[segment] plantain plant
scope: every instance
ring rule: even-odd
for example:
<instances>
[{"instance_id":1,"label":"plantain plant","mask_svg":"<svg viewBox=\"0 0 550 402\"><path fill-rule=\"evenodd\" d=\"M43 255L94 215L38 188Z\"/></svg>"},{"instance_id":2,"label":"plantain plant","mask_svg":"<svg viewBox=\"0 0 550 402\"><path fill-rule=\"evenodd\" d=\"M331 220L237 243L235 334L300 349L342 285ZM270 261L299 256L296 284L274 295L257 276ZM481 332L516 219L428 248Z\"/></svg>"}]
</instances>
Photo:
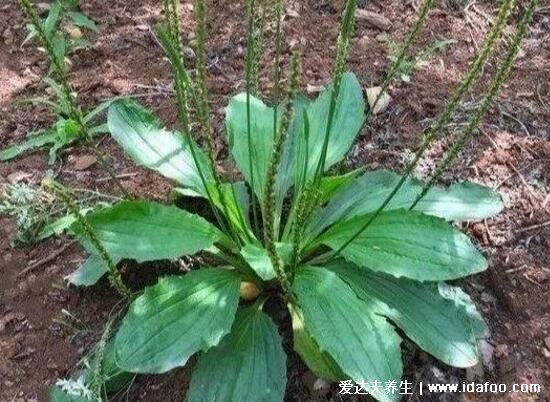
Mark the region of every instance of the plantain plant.
<instances>
[{"instance_id":1,"label":"plantain plant","mask_svg":"<svg viewBox=\"0 0 550 402\"><path fill-rule=\"evenodd\" d=\"M347 1L342 20L332 81L314 100L299 94L300 54L293 53L284 90L279 91L279 62L275 63L275 91L273 105L265 104L251 79L257 66L256 45L247 52L247 91L231 97L225 111L225 125L230 152L243 180L230 180L218 171L214 157L214 139L205 80L206 62L204 43L198 46L196 77L191 76L182 59L180 36L175 0L165 0L166 23L156 31L174 71L180 130L170 130L148 110L132 100L115 100L108 109L108 127L113 137L135 162L176 182L176 193L205 200L213 212L205 218L172 205L144 200L127 200L80 218L71 228L91 257L71 277L72 284L91 285L105 274L117 276L112 266L125 258L143 262L177 258L202 252L207 256L208 266L194 266L186 274L164 277L137 295L121 291L132 302L105 350L120 372L158 374L185 365L193 355L198 355L186 399L192 402L283 401L286 382L286 359L282 338L270 313L276 299L288 308L294 350L314 373L329 380L398 385L403 373L400 342L405 335L432 356L454 367L468 367L477 364L476 340L487 333L487 327L470 297L457 286L445 283L486 270L487 260L455 223L485 219L498 214L504 206L497 192L477 184L464 182L445 188L434 184L459 150L455 146L426 184L410 176L413 165L401 175L386 170L366 171L360 168L342 175L330 175L331 168L343 160L370 115L357 77L345 69L356 4L354 0ZM482 50L444 111L427 133L414 164L445 124L477 78L500 35L515 1L507 0L503 4ZM490 92L460 140L460 148L472 134L509 71L537 1L530 2L504 64L490 86ZM207 146L204 150L191 136L190 109L194 105L200 130ZM203 0L196 1L197 37L204 38L206 8ZM375 388L371 395L379 401L395 401L400 395ZM250 31L258 17L253 0L249 0L247 16ZM281 2L275 2L276 36L280 41ZM419 20L424 20L428 6Z\"/></svg>"},{"instance_id":2,"label":"plantain plant","mask_svg":"<svg viewBox=\"0 0 550 402\"><path fill-rule=\"evenodd\" d=\"M49 151L49 164L53 164L57 158L57 153L65 147L84 137L90 138L107 132L106 125L97 120L108 106L110 101L102 103L96 107L84 112L78 104L75 95L70 86L67 73L70 66L69 53L78 49L89 47L90 43L83 37L79 27L96 32L98 31L96 24L84 14L77 9L78 0L57 0L51 4L46 18L42 19L32 4L27 0L17 0L28 21L29 34L24 43L36 37L43 47L50 62L50 73L43 80L51 93L51 97L40 96L25 100L26 103L45 105L52 114L56 116L56 120L48 129L31 132L21 143L15 144L0 150L0 161L8 161L26 152L47 147Z\"/></svg>"}]
</instances>

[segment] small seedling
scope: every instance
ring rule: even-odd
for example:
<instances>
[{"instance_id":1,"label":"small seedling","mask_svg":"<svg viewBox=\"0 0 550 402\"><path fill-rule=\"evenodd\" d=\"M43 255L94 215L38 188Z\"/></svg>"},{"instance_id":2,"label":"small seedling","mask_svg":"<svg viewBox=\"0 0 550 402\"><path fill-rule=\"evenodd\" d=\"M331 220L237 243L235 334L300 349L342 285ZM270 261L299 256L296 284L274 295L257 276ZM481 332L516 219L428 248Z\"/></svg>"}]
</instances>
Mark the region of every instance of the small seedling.
<instances>
[{"instance_id":1,"label":"small seedling","mask_svg":"<svg viewBox=\"0 0 550 402\"><path fill-rule=\"evenodd\" d=\"M76 32L82 28L97 31L96 24L82 13L76 10L78 4L78 0L56 0L50 7L47 17L42 21L33 6L26 0L19 0L20 5L29 21L29 35L25 42L34 38L38 38L50 61L50 74L43 79L53 97L35 97L22 102L45 105L56 118L55 123L48 129L31 132L23 142L8 147L0 151L0 161L7 161L27 152L42 148L49 148L49 164L53 164L57 158L57 153L62 149L80 139L91 141L96 135L106 133L106 125L98 123L98 119L108 106L110 101L105 102L87 112L83 112L77 101L77 95L72 91L68 81L67 71L69 63L68 54L78 48L85 47L89 42Z\"/></svg>"},{"instance_id":2,"label":"small seedling","mask_svg":"<svg viewBox=\"0 0 550 402\"><path fill-rule=\"evenodd\" d=\"M81 129L77 121L70 117L70 110L64 94L57 83L49 78L44 78L45 83L51 88L55 98L53 101L45 97L39 97L26 100L29 102L43 104L50 107L50 111L58 118L50 128L31 132L22 142L15 144L0 151L0 161L7 161L17 157L27 152L30 152L44 148L48 150L49 155L48 162L51 166L57 160L59 151L64 149L78 140L82 138ZM91 138L95 137L102 134L108 133L107 127L105 123L99 123L99 119L112 101L108 101L101 104L83 116L82 121L86 125L86 129Z\"/></svg>"}]
</instances>

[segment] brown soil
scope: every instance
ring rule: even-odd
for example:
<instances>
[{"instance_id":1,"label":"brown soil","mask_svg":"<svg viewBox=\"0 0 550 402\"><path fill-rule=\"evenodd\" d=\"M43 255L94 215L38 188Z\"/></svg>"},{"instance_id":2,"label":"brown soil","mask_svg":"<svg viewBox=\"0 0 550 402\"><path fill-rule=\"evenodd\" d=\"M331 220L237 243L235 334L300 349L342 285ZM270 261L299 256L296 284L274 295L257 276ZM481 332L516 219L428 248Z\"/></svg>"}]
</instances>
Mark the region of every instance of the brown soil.
<instances>
[{"instance_id":1,"label":"brown soil","mask_svg":"<svg viewBox=\"0 0 550 402\"><path fill-rule=\"evenodd\" d=\"M507 87L483 125L482 135L476 137L443 181L471 180L499 188L507 207L498 217L464 227L490 259L488 271L460 284L473 296L488 322L492 333L483 350L485 366L481 374L484 380L496 383L534 383L543 386L542 394L466 395L465 400L550 401L550 302L548 288L550 281L550 226L531 227L549 221L550 157L549 111L550 89L550 25L547 7L540 10ZM70 240L63 237L24 247L11 244L16 229L12 219L0 216L0 401L46 401L46 387L58 378L68 376L77 362L94 344L118 298L103 281L89 289L68 288L62 279L85 257L77 245L72 245L56 258L19 278L18 273L33 262L49 256ZM419 43L424 46L435 38L451 38L457 41L450 48L431 57L426 65L412 73L411 83L398 82L389 90L393 99L388 110L365 129L347 161L349 166L400 168L419 139L423 129L437 113L469 64L489 25L485 16L495 15L492 2L480 2L461 14L445 4L434 10ZM87 106L117 94L148 94L139 100L153 109L168 125L175 122L176 115L172 100L165 93L170 84L169 66L147 27L162 19L160 0L109 1L83 0L83 9L101 24L101 33L94 38L94 49L73 56L72 81L81 101ZM14 2L0 5L0 148L22 139L30 130L46 127L52 119L44 108L14 105L14 101L44 91L39 81L46 68L44 57L31 46L20 47L25 34L25 23ZM330 76L341 1L287 1L285 61L291 48L301 46L305 52L302 84L304 89L326 84ZM223 110L229 96L243 88L243 52L245 45L242 2L213 1L213 31L207 47L211 61L211 83L221 159L227 152L221 139ZM56 169L63 181L82 188L96 188L107 193L116 193L116 188L97 178L105 176L96 164L80 172L73 169L79 158L89 153L84 147L74 146L54 167L48 167L46 152L36 152L0 166L0 177L39 183L48 168ZM381 39L379 30L359 21L352 47L350 66L365 87L379 84L389 63L387 45ZM102 151L112 156L117 173L137 173L124 180L124 185L138 196L166 199L171 185L157 176L135 167L108 137L101 142ZM184 368L163 376L140 377L129 391L128 401L183 401L189 372ZM408 377L412 382L466 380L480 372L447 369L407 344L404 358ZM381 14L393 22L387 34L395 40L402 40L414 19L414 1L367 1L367 9ZM418 174L426 173L446 150L470 109L479 100L482 88L476 89L459 117L424 160ZM305 368L290 358L288 401L310 401ZM264 93L269 94L273 48L266 51L261 80ZM138 267L131 267L126 278L137 287L154 281L156 269L151 269L146 280L137 275ZM191 6L187 2L182 9L184 32L192 30ZM324 400L341 401L336 388ZM431 396L432 400L458 400L453 398ZM69 320L62 310L67 311L78 320ZM416 394L409 400L429 400Z\"/></svg>"}]
</instances>

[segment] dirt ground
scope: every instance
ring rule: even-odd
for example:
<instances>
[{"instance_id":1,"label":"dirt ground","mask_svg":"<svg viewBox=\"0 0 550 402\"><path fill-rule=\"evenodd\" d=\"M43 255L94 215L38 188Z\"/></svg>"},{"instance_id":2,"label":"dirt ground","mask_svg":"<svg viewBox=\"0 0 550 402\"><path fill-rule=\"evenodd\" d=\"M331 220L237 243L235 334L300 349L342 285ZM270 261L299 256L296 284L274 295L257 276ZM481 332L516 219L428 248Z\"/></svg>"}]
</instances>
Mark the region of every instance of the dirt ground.
<instances>
[{"instance_id":1,"label":"dirt ground","mask_svg":"<svg viewBox=\"0 0 550 402\"><path fill-rule=\"evenodd\" d=\"M523 393L419 396L417 391L407 400L526 401L550 401L550 186L550 16L548 2L537 11L534 22L506 88L482 126L482 130L442 181L470 180L498 188L507 207L497 218L463 226L491 261L488 271L460 283L474 298L491 329L491 337L480 345L484 365L474 370L456 370L443 366L405 342L406 377L413 382L450 382L478 380L508 384L521 383L540 384L543 389L539 395ZM75 244L22 277L19 273L29 265L53 255L71 240L63 236L30 246L14 245L15 222L10 218L0 215L0 402L46 401L46 386L70 374L77 361L93 346L118 299L104 281L89 289L68 288L63 278L82 262L85 253ZM439 111L471 61L495 13L494 2L474 1L462 12L458 0L452 0L434 9L416 50L439 38L457 41L431 57L410 75L410 82L398 81L389 90L392 100L388 109L363 130L346 163L350 166L402 168L421 137L422 131ZM136 94L169 125L175 123L176 113L170 94L170 69L149 28L162 18L160 0L82 0L82 9L98 22L102 31L93 37L94 49L79 52L72 57L71 79L80 101L87 107L114 95ZM44 92L40 79L47 67L43 56L32 45L20 47L26 34L24 20L13 0L0 4L0 148L19 141L31 130L45 127L53 120L43 107L14 105L14 101ZM286 1L284 61L288 60L289 49L299 47L304 50L303 90L313 92L330 78L341 3L333 0ZM227 156L223 133L223 107L230 96L243 88L243 57L244 51L243 2L212 1L212 30L208 44L213 110L215 114L220 160ZM352 44L350 66L366 89L380 83L390 61L384 34L398 42L404 38L414 18L416 2L397 0L360 1L360 7L387 18L375 25L359 19ZM95 164L81 171L74 168L79 159L89 154L85 147L75 145L55 166L47 166L47 152L34 152L9 163L0 163L1 180L39 183L49 168L63 181L79 188L91 188L115 195L117 189L102 179L105 175ZM123 184L138 196L167 199L171 185L157 176L136 167L108 137L101 140L101 150L112 157L117 173L126 175ZM139 401L183 401L190 370L185 367L162 376L140 377L120 400ZM467 114L481 99L483 84L472 93L451 126L423 160L417 172L420 176L431 169L467 119ZM288 401L311 401L306 369L294 357L289 358ZM124 278L136 288L155 281L155 274L167 267L129 267ZM261 85L267 97L270 89L273 49L268 48L262 66ZM186 37L192 30L192 5L187 1L182 8L182 24ZM342 401L336 385L322 401ZM491 62L486 72L488 78L495 65Z\"/></svg>"}]
</instances>

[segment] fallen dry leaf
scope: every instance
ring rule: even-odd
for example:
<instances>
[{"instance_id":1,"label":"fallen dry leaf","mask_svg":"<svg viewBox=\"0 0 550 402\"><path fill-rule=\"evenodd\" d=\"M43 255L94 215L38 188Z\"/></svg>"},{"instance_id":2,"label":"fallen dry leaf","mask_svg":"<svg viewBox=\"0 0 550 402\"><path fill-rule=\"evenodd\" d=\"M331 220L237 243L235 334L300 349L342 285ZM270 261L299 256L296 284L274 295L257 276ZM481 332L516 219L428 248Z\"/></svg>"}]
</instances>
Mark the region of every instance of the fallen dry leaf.
<instances>
[{"instance_id":1,"label":"fallen dry leaf","mask_svg":"<svg viewBox=\"0 0 550 402\"><path fill-rule=\"evenodd\" d=\"M370 108L373 108L373 114L378 114L384 112L387 108L391 100L390 95L385 91L379 98L377 103L376 100L381 92L382 88L378 86L372 87L366 89L367 98Z\"/></svg>"}]
</instances>

